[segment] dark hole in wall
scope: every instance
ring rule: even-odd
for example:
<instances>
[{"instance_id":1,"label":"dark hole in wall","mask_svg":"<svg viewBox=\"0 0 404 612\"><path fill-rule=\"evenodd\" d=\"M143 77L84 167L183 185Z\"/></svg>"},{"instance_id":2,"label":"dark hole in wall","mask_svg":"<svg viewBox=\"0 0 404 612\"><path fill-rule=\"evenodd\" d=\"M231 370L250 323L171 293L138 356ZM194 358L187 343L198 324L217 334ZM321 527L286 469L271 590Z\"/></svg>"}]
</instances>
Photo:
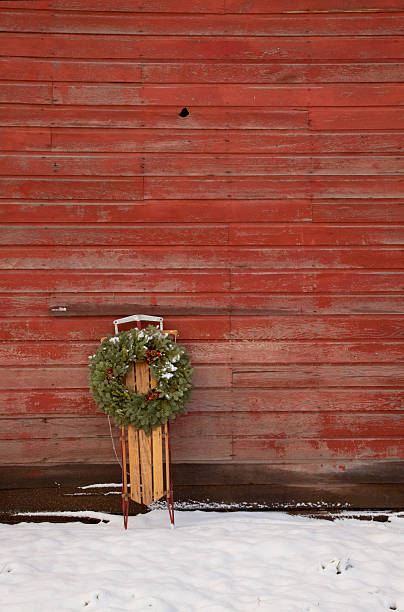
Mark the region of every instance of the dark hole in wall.
<instances>
[{"instance_id":1,"label":"dark hole in wall","mask_svg":"<svg viewBox=\"0 0 404 612\"><path fill-rule=\"evenodd\" d=\"M190 114L187 108L185 107L180 111L179 116L184 118L188 116Z\"/></svg>"}]
</instances>

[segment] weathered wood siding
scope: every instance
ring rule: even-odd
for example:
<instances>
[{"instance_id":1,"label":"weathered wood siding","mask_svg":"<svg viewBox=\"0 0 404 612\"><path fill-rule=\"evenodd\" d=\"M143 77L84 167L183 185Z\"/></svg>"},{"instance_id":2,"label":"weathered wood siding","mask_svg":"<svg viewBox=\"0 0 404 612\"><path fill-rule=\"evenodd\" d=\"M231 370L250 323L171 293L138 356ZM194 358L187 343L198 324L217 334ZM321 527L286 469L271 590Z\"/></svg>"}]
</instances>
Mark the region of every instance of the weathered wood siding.
<instances>
[{"instance_id":1,"label":"weathered wood siding","mask_svg":"<svg viewBox=\"0 0 404 612\"><path fill-rule=\"evenodd\" d=\"M186 0L36 0L0 3L0 207L1 293L0 462L11 466L114 463L106 418L98 412L88 393L88 358L116 316L140 312L164 315L168 328L177 328L195 363L195 390L188 414L173 425L173 455L176 463L209 463L209 477L198 474L202 484L274 484L279 496L279 482L299 486L322 482L325 498L331 489L339 500L367 498L360 486L366 483L404 483L397 463L404 459L403 372L404 237L404 111L404 2L400 0ZM184 469L184 484L192 484L195 478ZM231 465L224 470L211 467L219 462ZM300 498L294 487L289 500Z\"/></svg>"}]
</instances>

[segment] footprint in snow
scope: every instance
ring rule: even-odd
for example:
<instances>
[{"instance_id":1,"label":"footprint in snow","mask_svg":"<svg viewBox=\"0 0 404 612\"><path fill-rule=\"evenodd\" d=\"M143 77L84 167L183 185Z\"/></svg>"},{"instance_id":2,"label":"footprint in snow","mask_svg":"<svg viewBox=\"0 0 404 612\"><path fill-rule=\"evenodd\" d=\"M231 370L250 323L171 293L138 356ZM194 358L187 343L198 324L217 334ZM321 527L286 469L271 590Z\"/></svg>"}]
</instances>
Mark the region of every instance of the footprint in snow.
<instances>
[{"instance_id":1,"label":"footprint in snow","mask_svg":"<svg viewBox=\"0 0 404 612\"><path fill-rule=\"evenodd\" d=\"M343 572L348 570L354 567L352 561L348 557L341 559L333 559L321 562L320 566L323 571L330 573L334 573L338 575L342 574Z\"/></svg>"}]
</instances>

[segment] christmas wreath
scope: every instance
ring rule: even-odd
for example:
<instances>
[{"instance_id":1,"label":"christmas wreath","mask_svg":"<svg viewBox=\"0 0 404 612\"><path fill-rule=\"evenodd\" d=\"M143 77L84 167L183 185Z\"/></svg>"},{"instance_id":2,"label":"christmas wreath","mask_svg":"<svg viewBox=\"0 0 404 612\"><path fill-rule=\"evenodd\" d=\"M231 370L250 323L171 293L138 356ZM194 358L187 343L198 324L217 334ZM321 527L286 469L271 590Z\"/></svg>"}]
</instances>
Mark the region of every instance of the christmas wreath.
<instances>
[{"instance_id":1,"label":"christmas wreath","mask_svg":"<svg viewBox=\"0 0 404 612\"><path fill-rule=\"evenodd\" d=\"M184 406L190 395L192 372L188 356L183 348L170 340L166 334L151 325L144 329L134 329L107 336L100 345L95 355L90 356L90 387L96 402L101 410L112 417L117 425L131 425L136 429L143 429L148 436L150 431L174 418L185 411ZM150 390L146 393L140 394L125 385L125 378L131 363L144 361L149 364L152 376L157 382L156 388Z\"/></svg>"}]
</instances>

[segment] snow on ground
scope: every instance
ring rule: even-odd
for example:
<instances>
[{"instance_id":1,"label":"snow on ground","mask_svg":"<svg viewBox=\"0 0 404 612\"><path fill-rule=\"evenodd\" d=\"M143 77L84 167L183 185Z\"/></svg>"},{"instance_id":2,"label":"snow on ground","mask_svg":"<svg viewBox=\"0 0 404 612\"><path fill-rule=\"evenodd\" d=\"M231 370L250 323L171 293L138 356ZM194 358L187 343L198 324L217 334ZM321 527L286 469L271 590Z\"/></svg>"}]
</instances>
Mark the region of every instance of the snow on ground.
<instances>
[{"instance_id":1,"label":"snow on ground","mask_svg":"<svg viewBox=\"0 0 404 612\"><path fill-rule=\"evenodd\" d=\"M121 517L91 513L80 513L108 520L97 524L67 523L22 523L14 525L0 524L0 609L9 612L51 612L88 610L111 612L131 611L180 612L264 611L277 612L376 612L394 610L404 611L404 519L393 513L388 523L341 519L332 522L277 512L176 512L176 528L170 530L167 511L157 509L147 514L129 518L129 530L124 532Z\"/></svg>"}]
</instances>

